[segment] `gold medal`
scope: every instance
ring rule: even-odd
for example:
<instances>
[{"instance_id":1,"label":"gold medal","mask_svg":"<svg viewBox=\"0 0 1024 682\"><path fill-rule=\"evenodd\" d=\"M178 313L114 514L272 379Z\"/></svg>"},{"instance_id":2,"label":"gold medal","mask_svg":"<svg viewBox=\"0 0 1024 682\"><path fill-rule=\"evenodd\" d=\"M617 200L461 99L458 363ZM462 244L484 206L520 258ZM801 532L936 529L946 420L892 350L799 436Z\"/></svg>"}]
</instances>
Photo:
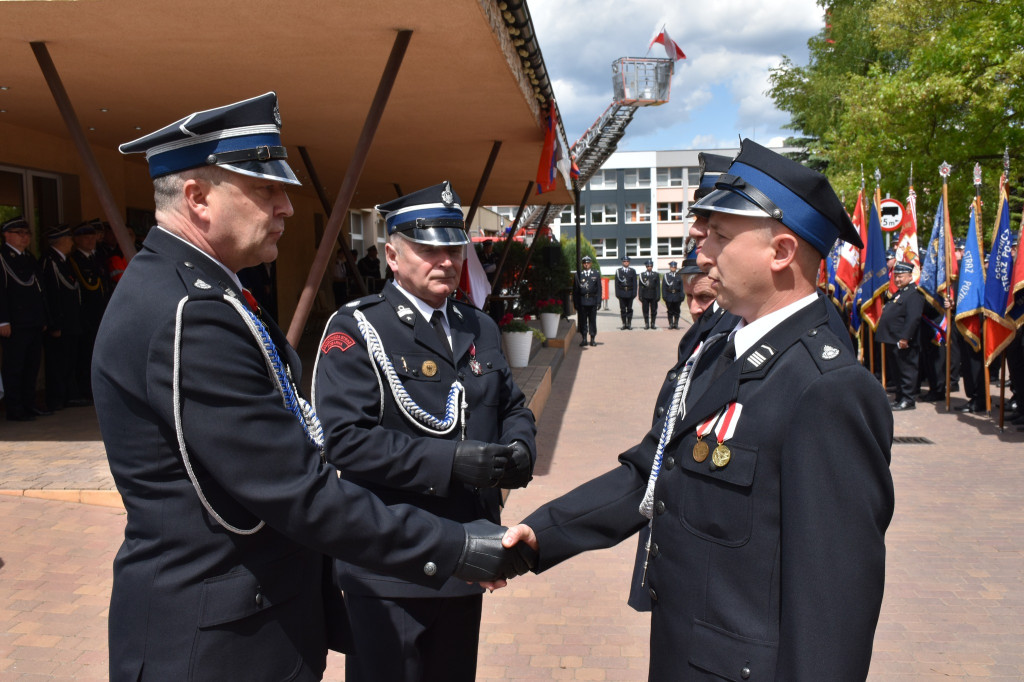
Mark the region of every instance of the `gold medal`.
<instances>
[{"instance_id":1,"label":"gold medal","mask_svg":"<svg viewBox=\"0 0 1024 682\"><path fill-rule=\"evenodd\" d=\"M424 376L429 377L433 377L437 372L438 367L434 361L430 360L425 360L422 365L421 370Z\"/></svg>"},{"instance_id":2,"label":"gold medal","mask_svg":"<svg viewBox=\"0 0 1024 682\"><path fill-rule=\"evenodd\" d=\"M726 466L731 459L731 452L729 448L722 443L719 443L712 455L712 461L715 466L720 468Z\"/></svg>"},{"instance_id":3,"label":"gold medal","mask_svg":"<svg viewBox=\"0 0 1024 682\"><path fill-rule=\"evenodd\" d=\"M696 462L701 463L705 461L709 453L709 446L702 440L698 439L697 443L693 446L693 458Z\"/></svg>"}]
</instances>

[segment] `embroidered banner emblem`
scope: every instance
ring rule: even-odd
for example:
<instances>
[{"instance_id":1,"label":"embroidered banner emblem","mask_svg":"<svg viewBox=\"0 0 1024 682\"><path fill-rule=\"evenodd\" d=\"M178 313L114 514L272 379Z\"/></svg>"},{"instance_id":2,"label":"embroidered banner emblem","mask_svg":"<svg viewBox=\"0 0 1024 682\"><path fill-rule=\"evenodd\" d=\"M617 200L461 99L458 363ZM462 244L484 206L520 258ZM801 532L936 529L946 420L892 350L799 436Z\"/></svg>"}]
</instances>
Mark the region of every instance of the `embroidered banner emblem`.
<instances>
[{"instance_id":1,"label":"embroidered banner emblem","mask_svg":"<svg viewBox=\"0 0 1024 682\"><path fill-rule=\"evenodd\" d=\"M339 332L335 332L325 338L321 346L321 352L325 354L334 349L337 348L343 352L355 345L353 338L347 334Z\"/></svg>"}]
</instances>

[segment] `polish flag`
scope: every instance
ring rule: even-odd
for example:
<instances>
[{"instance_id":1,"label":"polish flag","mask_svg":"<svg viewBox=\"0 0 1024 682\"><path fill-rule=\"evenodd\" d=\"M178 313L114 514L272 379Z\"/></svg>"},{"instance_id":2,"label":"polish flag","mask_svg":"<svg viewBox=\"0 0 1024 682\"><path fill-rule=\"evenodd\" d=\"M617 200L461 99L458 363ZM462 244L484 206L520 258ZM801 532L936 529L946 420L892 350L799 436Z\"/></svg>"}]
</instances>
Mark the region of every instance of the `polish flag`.
<instances>
[{"instance_id":1,"label":"polish flag","mask_svg":"<svg viewBox=\"0 0 1024 682\"><path fill-rule=\"evenodd\" d=\"M667 56L674 61L685 59L686 56L678 45L670 37L664 27L661 32L652 39L648 49L650 50L656 43L664 46Z\"/></svg>"}]
</instances>

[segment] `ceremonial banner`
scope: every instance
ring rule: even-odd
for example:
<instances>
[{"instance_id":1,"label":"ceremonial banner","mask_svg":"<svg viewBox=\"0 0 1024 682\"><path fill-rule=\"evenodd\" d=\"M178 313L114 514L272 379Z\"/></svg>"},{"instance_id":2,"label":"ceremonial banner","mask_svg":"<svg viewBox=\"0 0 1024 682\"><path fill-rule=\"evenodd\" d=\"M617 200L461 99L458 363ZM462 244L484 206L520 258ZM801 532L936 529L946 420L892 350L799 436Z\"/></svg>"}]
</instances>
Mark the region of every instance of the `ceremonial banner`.
<instances>
[{"instance_id":1,"label":"ceremonial banner","mask_svg":"<svg viewBox=\"0 0 1024 682\"><path fill-rule=\"evenodd\" d=\"M919 285L920 290L928 302L938 311L944 311L943 299L947 288L945 261L949 246L945 238L944 218L944 204L940 196L933 224L933 228L921 266L921 275Z\"/></svg>"},{"instance_id":2,"label":"ceremonial banner","mask_svg":"<svg viewBox=\"0 0 1024 682\"><path fill-rule=\"evenodd\" d=\"M986 365L990 365L1012 340L1016 331L1016 325L1005 317L1011 286L1011 277L1013 270L1013 254L1011 244L1010 213L1005 184L1001 183L999 206L992 246L989 257L983 302L984 328L984 360Z\"/></svg>"},{"instance_id":3,"label":"ceremonial banner","mask_svg":"<svg viewBox=\"0 0 1024 682\"><path fill-rule=\"evenodd\" d=\"M852 297L859 287L862 276L862 251L852 244L841 240L840 257L836 269L836 283L844 289L846 294ZM864 199L864 192L862 188L857 197L857 203L851 218L861 237L862 243L867 244L867 235L863 209Z\"/></svg>"},{"instance_id":4,"label":"ceremonial banner","mask_svg":"<svg viewBox=\"0 0 1024 682\"><path fill-rule=\"evenodd\" d=\"M917 231L916 202L916 195L912 186L909 191L902 227L895 252L897 262L905 262L914 265L913 281L918 284L920 277L921 267Z\"/></svg>"},{"instance_id":5,"label":"ceremonial banner","mask_svg":"<svg viewBox=\"0 0 1024 682\"><path fill-rule=\"evenodd\" d=\"M545 139L540 158L536 177L537 195L554 189L557 172L557 163L556 153L558 146L556 141L557 133L557 124L554 103L550 102L547 109Z\"/></svg>"},{"instance_id":6,"label":"ceremonial banner","mask_svg":"<svg viewBox=\"0 0 1024 682\"><path fill-rule=\"evenodd\" d=\"M1010 320L1019 328L1024 326L1024 214L1018 231L1017 247L1006 308L1006 317Z\"/></svg>"},{"instance_id":7,"label":"ceremonial banner","mask_svg":"<svg viewBox=\"0 0 1024 682\"><path fill-rule=\"evenodd\" d=\"M872 332L876 330L884 302L883 296L889 285L888 271L877 205L873 202L871 206L865 250L863 277L855 298L855 306L861 317L869 326Z\"/></svg>"},{"instance_id":8,"label":"ceremonial banner","mask_svg":"<svg viewBox=\"0 0 1024 682\"><path fill-rule=\"evenodd\" d=\"M980 199L976 199L971 205L969 228L961 264L957 300L956 324L958 329L973 350L981 351L981 325L985 282L984 275L981 235L978 228L976 216L978 212Z\"/></svg>"}]
</instances>

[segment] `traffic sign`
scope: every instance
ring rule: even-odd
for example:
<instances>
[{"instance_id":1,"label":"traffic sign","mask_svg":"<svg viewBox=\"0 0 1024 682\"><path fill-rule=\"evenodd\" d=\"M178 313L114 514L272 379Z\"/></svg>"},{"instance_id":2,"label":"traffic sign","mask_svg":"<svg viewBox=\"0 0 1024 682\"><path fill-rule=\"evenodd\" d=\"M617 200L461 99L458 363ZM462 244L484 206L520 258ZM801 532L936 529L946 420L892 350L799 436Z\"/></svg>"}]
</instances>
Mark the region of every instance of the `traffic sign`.
<instances>
[{"instance_id":1,"label":"traffic sign","mask_svg":"<svg viewBox=\"0 0 1024 682\"><path fill-rule=\"evenodd\" d=\"M890 232L898 230L901 226L904 220L905 210L902 204L897 199L887 198L880 201L880 224L882 230Z\"/></svg>"}]
</instances>

